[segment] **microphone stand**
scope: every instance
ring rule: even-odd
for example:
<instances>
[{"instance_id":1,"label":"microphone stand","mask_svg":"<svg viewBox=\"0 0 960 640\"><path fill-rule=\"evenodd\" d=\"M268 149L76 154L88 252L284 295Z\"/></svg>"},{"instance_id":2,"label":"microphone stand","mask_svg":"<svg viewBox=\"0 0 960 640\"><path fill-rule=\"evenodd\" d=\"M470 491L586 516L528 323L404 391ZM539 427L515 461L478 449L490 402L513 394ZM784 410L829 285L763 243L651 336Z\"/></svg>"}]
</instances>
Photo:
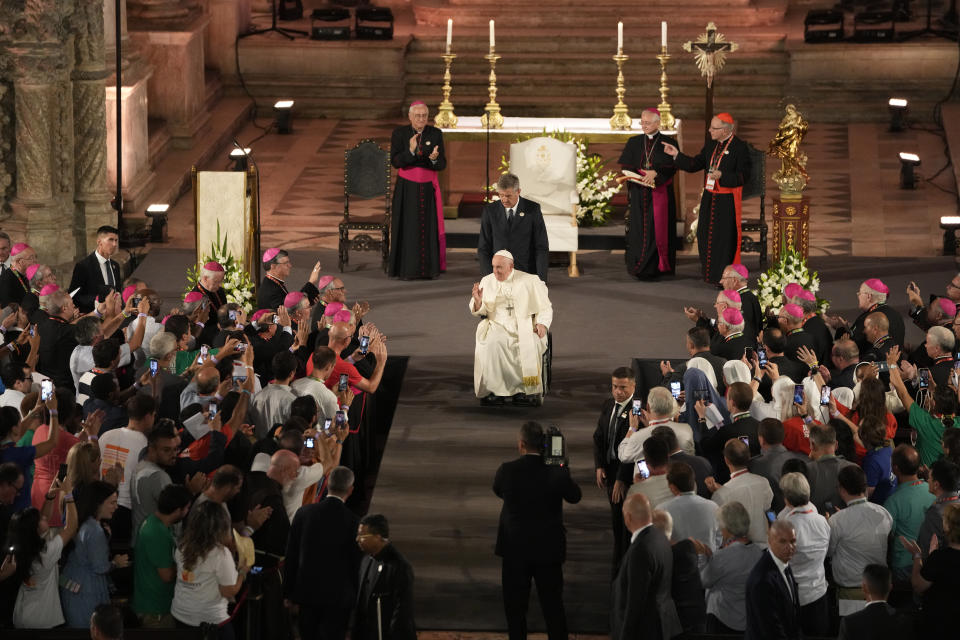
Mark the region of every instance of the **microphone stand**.
<instances>
[{"instance_id":1,"label":"microphone stand","mask_svg":"<svg viewBox=\"0 0 960 640\"><path fill-rule=\"evenodd\" d=\"M271 26L267 28L256 29L243 33L239 34L238 38L243 38L255 35L272 32L276 32L285 37L291 40L295 39L295 34L305 36L309 35L306 31L294 29L285 28L277 26L277 17L278 13L277 4L277 0L271 0Z\"/></svg>"},{"instance_id":2,"label":"microphone stand","mask_svg":"<svg viewBox=\"0 0 960 640\"><path fill-rule=\"evenodd\" d=\"M232 140L234 146L241 151L249 166L255 167L256 183L256 197L255 216L256 232L254 235L254 254L252 262L254 263L254 287L259 286L260 278L261 254L260 198L260 176L259 169L252 155L240 144L238 140L234 137Z\"/></svg>"}]
</instances>

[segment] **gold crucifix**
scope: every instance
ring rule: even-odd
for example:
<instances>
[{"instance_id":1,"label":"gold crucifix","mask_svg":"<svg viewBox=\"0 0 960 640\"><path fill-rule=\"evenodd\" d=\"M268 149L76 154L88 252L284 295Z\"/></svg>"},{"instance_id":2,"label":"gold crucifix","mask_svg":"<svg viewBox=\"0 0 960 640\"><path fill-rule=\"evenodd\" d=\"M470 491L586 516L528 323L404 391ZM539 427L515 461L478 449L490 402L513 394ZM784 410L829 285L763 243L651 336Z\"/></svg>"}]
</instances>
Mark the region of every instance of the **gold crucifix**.
<instances>
[{"instance_id":1,"label":"gold crucifix","mask_svg":"<svg viewBox=\"0 0 960 640\"><path fill-rule=\"evenodd\" d=\"M694 53L694 61L707 81L706 87L705 110L705 130L709 129L709 124L713 114L713 83L715 75L721 70L725 63L727 54L738 50L738 44L726 40L722 33L718 32L716 25L711 21L706 27L706 31L695 40L686 42L682 46L685 51ZM704 133L709 142L709 132Z\"/></svg>"}]
</instances>

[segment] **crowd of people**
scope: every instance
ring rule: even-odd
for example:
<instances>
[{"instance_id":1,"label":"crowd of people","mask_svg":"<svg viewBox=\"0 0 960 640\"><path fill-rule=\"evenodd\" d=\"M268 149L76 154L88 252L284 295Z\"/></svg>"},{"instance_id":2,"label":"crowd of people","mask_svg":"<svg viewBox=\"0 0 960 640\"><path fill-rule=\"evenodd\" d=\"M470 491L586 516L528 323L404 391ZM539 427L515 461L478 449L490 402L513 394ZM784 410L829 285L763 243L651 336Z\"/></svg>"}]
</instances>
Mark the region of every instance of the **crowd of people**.
<instances>
[{"instance_id":1,"label":"crowd of people","mask_svg":"<svg viewBox=\"0 0 960 640\"><path fill-rule=\"evenodd\" d=\"M240 602L257 600L262 637L279 637L297 623L301 639L343 637L352 623L352 638L414 638L411 568L389 542L389 522L381 515L364 513L370 431L387 360L387 338L368 319L369 303L347 304L347 288L340 278L321 275L319 262L300 289L287 282L292 266L288 252L274 247L263 252L264 280L258 288L257 311L249 315L222 290L225 269L215 261L202 265L196 285L175 308L165 309L157 290L137 278L123 280L114 256L118 245L118 230L107 225L98 229L96 250L76 264L69 287L63 286L31 247L0 234L0 331L5 337L0 353L0 549L0 628L89 627L95 610L112 602L125 601L140 626L155 628L212 628L222 638L233 638L249 623Z\"/></svg>"},{"instance_id":2,"label":"crowd of people","mask_svg":"<svg viewBox=\"0 0 960 640\"><path fill-rule=\"evenodd\" d=\"M779 313L762 315L742 264L724 267L713 314L688 306L684 313L693 324L684 338L688 361L660 363L661 384L641 391L631 367L616 368L611 377L611 396L603 405L594 436L596 484L608 496L613 534L612 638L670 638L685 633L729 633L762 640L808 637L878 638L946 637L953 626L953 605L960 596L960 434L956 417L960 403L960 317L960 273L946 286L946 294L924 301L914 282L907 287L908 313L903 315L889 299L890 288L875 277L862 282L857 292L858 317L852 322L819 312L815 293L795 284L787 285ZM905 345L905 315L926 333L923 345Z\"/></svg>"}]
</instances>

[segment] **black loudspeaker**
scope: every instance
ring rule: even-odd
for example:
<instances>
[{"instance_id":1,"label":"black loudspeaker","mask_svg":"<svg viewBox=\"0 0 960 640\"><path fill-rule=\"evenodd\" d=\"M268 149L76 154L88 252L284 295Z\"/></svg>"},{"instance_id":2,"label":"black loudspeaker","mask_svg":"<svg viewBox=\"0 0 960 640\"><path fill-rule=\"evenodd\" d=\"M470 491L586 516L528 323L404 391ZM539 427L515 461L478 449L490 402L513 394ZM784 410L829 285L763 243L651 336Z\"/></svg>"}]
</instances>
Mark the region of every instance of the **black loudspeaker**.
<instances>
[{"instance_id":1,"label":"black loudspeaker","mask_svg":"<svg viewBox=\"0 0 960 640\"><path fill-rule=\"evenodd\" d=\"M349 40L351 27L349 10L344 8L328 8L324 9L315 9L311 15L311 23L310 38L316 40Z\"/></svg>"},{"instance_id":2,"label":"black loudspeaker","mask_svg":"<svg viewBox=\"0 0 960 640\"><path fill-rule=\"evenodd\" d=\"M303 16L303 7L302 0L277 0L277 16L279 20L288 21L300 20Z\"/></svg>"},{"instance_id":3,"label":"black loudspeaker","mask_svg":"<svg viewBox=\"0 0 960 640\"><path fill-rule=\"evenodd\" d=\"M805 17L804 26L804 40L808 43L838 42L844 39L844 15L842 11L830 9L831 10L810 10Z\"/></svg>"},{"instance_id":4,"label":"black loudspeaker","mask_svg":"<svg viewBox=\"0 0 960 640\"><path fill-rule=\"evenodd\" d=\"M355 30L357 39L382 40L388 40L393 38L394 22L392 11L389 7L362 6L355 9Z\"/></svg>"},{"instance_id":5,"label":"black loudspeaker","mask_svg":"<svg viewBox=\"0 0 960 640\"><path fill-rule=\"evenodd\" d=\"M890 11L869 11L856 14L854 20L854 32L853 39L860 42L888 42L894 40L895 34L894 14Z\"/></svg>"}]
</instances>

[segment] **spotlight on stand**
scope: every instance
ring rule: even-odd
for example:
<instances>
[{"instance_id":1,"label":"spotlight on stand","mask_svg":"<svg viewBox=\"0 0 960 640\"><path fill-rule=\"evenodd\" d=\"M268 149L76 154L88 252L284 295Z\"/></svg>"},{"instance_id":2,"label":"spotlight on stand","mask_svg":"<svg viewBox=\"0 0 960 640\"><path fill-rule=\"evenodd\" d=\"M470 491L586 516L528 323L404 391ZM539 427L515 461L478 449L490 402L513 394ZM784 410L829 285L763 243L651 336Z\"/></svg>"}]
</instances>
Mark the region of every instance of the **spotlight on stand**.
<instances>
[{"instance_id":1,"label":"spotlight on stand","mask_svg":"<svg viewBox=\"0 0 960 640\"><path fill-rule=\"evenodd\" d=\"M900 152L899 155L901 165L900 176L900 189L916 189L916 178L914 168L920 165L920 159L918 155L911 153Z\"/></svg>"},{"instance_id":2,"label":"spotlight on stand","mask_svg":"<svg viewBox=\"0 0 960 640\"><path fill-rule=\"evenodd\" d=\"M294 104L294 100L280 100L275 103L273 107L274 115L274 123L279 134L292 134L292 108Z\"/></svg>"},{"instance_id":3,"label":"spotlight on stand","mask_svg":"<svg viewBox=\"0 0 960 640\"><path fill-rule=\"evenodd\" d=\"M234 171L246 171L248 167L248 156L251 150L250 148L234 148L230 153L230 159L233 164L230 169Z\"/></svg>"},{"instance_id":4,"label":"spotlight on stand","mask_svg":"<svg viewBox=\"0 0 960 640\"><path fill-rule=\"evenodd\" d=\"M148 206L145 213L147 217L151 219L150 238L151 242L167 242L167 215L170 205L166 204L155 203Z\"/></svg>"},{"instance_id":5,"label":"spotlight on stand","mask_svg":"<svg viewBox=\"0 0 960 640\"><path fill-rule=\"evenodd\" d=\"M943 244L943 255L957 255L957 241L955 233L957 229L960 229L960 216L942 216L940 219L940 228L944 229Z\"/></svg>"},{"instance_id":6,"label":"spotlight on stand","mask_svg":"<svg viewBox=\"0 0 960 640\"><path fill-rule=\"evenodd\" d=\"M889 131L894 132L904 131L907 127L906 118L908 103L907 99L897 98L890 98L888 102L888 106L890 114L890 124Z\"/></svg>"}]
</instances>

